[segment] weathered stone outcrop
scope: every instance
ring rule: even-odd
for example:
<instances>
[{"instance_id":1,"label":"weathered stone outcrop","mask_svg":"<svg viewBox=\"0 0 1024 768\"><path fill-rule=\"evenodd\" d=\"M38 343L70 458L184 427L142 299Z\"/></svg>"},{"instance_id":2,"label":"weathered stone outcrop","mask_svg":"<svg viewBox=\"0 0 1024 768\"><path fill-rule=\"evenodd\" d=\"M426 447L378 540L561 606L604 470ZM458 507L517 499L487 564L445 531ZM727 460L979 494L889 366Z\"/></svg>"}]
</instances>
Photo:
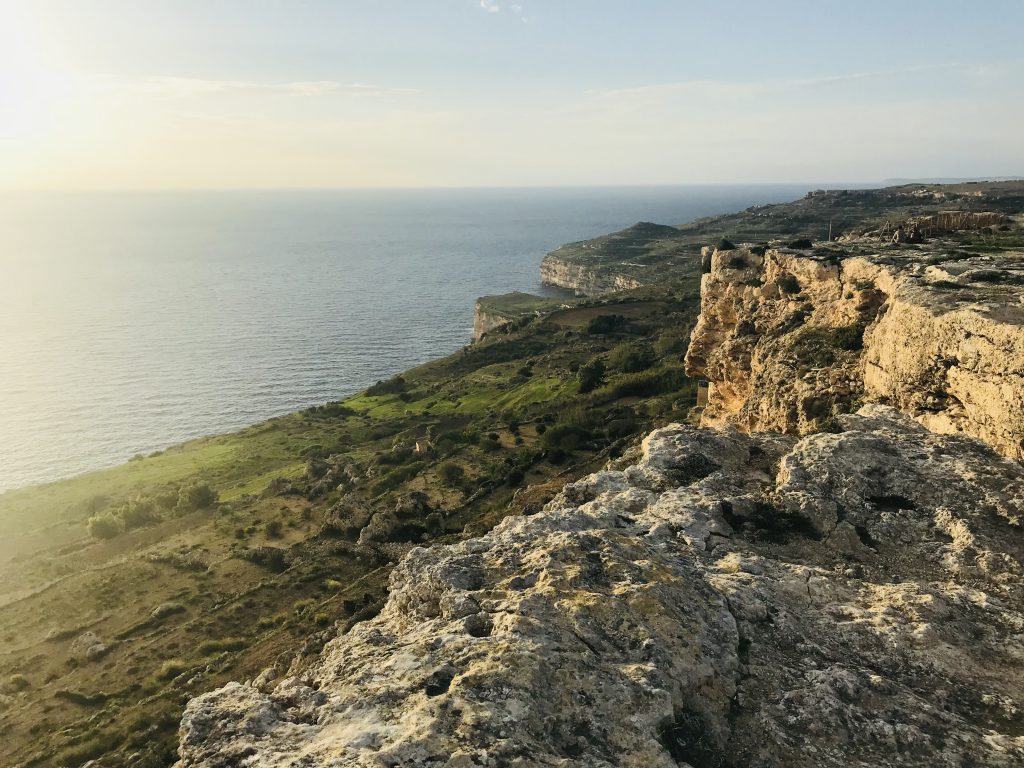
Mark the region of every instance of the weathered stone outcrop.
<instances>
[{"instance_id":1,"label":"weathered stone outcrop","mask_svg":"<svg viewBox=\"0 0 1024 768\"><path fill-rule=\"evenodd\" d=\"M742 248L710 252L710 272L703 277L701 315L686 358L689 373L709 379L709 401L701 420L706 426L733 424L745 430L773 430L803 434L825 426L837 412L854 409L862 402L890 403L939 433L965 433L981 438L1005 455L1024 459L1024 257L1016 252L982 257L933 244L926 250L861 242L806 250Z\"/></svg>"},{"instance_id":2,"label":"weathered stone outcrop","mask_svg":"<svg viewBox=\"0 0 1024 768\"><path fill-rule=\"evenodd\" d=\"M661 284L671 275L677 276L686 253L695 253L695 249L684 245L679 228L647 222L640 222L623 230L586 241L566 244L545 256L540 267L541 279L543 283L574 291L577 295L594 296Z\"/></svg>"},{"instance_id":3,"label":"weathered stone outcrop","mask_svg":"<svg viewBox=\"0 0 1024 768\"><path fill-rule=\"evenodd\" d=\"M451 546L413 549L393 572L389 600L381 614L328 643L314 664L274 683L268 673L255 684L232 684L190 702L181 725L180 768L375 766L789 766L1012 766L1024 764L1024 594L1022 587L1024 468L968 437L935 435L889 407L866 406L859 415L839 416L839 432L797 437L668 427L647 437L640 455L570 485L537 515L508 518L486 536Z\"/></svg>"},{"instance_id":4,"label":"weathered stone outcrop","mask_svg":"<svg viewBox=\"0 0 1024 768\"><path fill-rule=\"evenodd\" d=\"M555 252L546 254L541 263L540 274L542 283L573 291L577 296L595 296L642 287L643 283L635 277L611 267L562 258Z\"/></svg>"},{"instance_id":5,"label":"weathered stone outcrop","mask_svg":"<svg viewBox=\"0 0 1024 768\"><path fill-rule=\"evenodd\" d=\"M517 291L505 294L480 297L474 304L474 341L479 341L483 335L494 329L516 321L534 317L553 311L563 305L560 299L542 297Z\"/></svg>"},{"instance_id":6,"label":"weathered stone outcrop","mask_svg":"<svg viewBox=\"0 0 1024 768\"><path fill-rule=\"evenodd\" d=\"M504 315L487 312L481 305L479 299L474 306L474 328L473 335L474 341L479 341L485 333L510 322L513 318Z\"/></svg>"}]
</instances>

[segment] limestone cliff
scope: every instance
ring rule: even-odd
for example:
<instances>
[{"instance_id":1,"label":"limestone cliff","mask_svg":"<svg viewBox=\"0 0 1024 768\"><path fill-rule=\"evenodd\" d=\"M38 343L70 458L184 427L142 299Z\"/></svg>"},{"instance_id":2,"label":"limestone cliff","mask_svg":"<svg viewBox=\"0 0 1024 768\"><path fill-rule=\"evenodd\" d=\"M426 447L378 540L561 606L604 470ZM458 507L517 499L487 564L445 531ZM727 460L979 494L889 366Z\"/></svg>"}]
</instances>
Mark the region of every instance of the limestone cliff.
<instances>
[{"instance_id":1,"label":"limestone cliff","mask_svg":"<svg viewBox=\"0 0 1024 768\"><path fill-rule=\"evenodd\" d=\"M507 316L490 312L482 305L480 300L476 301L474 307L474 328L473 333L474 341L478 341L488 332L496 328L511 322L513 319Z\"/></svg>"},{"instance_id":2,"label":"limestone cliff","mask_svg":"<svg viewBox=\"0 0 1024 768\"><path fill-rule=\"evenodd\" d=\"M540 271L542 283L573 291L577 296L595 296L642 287L643 283L637 278L615 269L584 263L561 257L556 251L546 255L542 261Z\"/></svg>"},{"instance_id":3,"label":"limestone cliff","mask_svg":"<svg viewBox=\"0 0 1024 768\"><path fill-rule=\"evenodd\" d=\"M474 341L479 341L487 332L517 320L537 316L564 306L562 299L538 296L517 291L505 294L479 297L474 306Z\"/></svg>"},{"instance_id":4,"label":"limestone cliff","mask_svg":"<svg viewBox=\"0 0 1024 768\"><path fill-rule=\"evenodd\" d=\"M797 437L671 427L650 434L639 456L569 486L538 515L508 518L488 535L452 546L414 549L393 572L389 601L381 614L329 642L312 665L275 681L269 672L254 683L232 684L191 701L182 722L179 768L377 766L699 766L1015 766L1024 764L1024 715L1019 708L1024 682L1024 592L1022 588L1024 468L970 438L935 435L891 408L867 405L859 415L840 416L839 432Z\"/></svg>"},{"instance_id":5,"label":"limestone cliff","mask_svg":"<svg viewBox=\"0 0 1024 768\"><path fill-rule=\"evenodd\" d=\"M646 222L640 222L624 230L590 240L566 244L545 256L540 266L541 282L573 291L578 295L595 296L660 284L669 276L677 278L688 255L692 258L697 250L683 240L679 228Z\"/></svg>"},{"instance_id":6,"label":"limestone cliff","mask_svg":"<svg viewBox=\"0 0 1024 768\"><path fill-rule=\"evenodd\" d=\"M1024 254L1007 252L991 255L970 254L939 243L926 246L879 246L876 241L856 241L804 250L743 247L726 251L709 251L710 271L703 276L700 320L693 334L686 362L691 374L709 379L709 401L701 420L707 426L734 424L742 429L806 433L827 425L836 413L855 409L862 402L890 403L936 432L960 432L980 438L1008 457L1024 457Z\"/></svg>"}]
</instances>

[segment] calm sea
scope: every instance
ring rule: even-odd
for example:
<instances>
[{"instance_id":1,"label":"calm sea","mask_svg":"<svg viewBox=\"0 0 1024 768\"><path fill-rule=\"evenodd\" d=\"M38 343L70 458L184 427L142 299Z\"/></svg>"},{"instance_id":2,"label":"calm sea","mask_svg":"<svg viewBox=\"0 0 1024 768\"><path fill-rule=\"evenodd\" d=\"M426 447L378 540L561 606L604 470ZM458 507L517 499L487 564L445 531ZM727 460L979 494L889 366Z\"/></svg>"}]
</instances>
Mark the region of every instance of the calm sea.
<instances>
[{"instance_id":1,"label":"calm sea","mask_svg":"<svg viewBox=\"0 0 1024 768\"><path fill-rule=\"evenodd\" d=\"M809 190L803 186L573 189L0 194L0 491L82 473L202 435L232 430L266 418L341 397L413 365L451 352L470 340L473 300L480 295L518 290L539 293L538 266L543 254L563 243L603 234L643 220L672 223L767 202L795 199Z\"/></svg>"}]
</instances>

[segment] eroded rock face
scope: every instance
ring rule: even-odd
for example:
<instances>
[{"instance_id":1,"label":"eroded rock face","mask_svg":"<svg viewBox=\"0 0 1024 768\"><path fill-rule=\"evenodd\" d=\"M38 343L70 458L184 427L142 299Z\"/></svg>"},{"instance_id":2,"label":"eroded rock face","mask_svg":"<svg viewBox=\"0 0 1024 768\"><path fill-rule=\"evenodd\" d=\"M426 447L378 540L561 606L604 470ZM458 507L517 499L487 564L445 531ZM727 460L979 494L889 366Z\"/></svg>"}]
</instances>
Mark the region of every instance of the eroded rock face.
<instances>
[{"instance_id":1,"label":"eroded rock face","mask_svg":"<svg viewBox=\"0 0 1024 768\"><path fill-rule=\"evenodd\" d=\"M774 430L804 434L821 428L837 413L856 409L863 401L895 405L936 432L976 435L1007 456L1024 459L1024 254L972 255L944 250L941 244L912 248L846 243L807 251L744 248L710 252L710 272L703 277L701 315L686 358L689 373L709 379L709 401L701 420L705 426L735 425L744 430Z\"/></svg>"},{"instance_id":2,"label":"eroded rock face","mask_svg":"<svg viewBox=\"0 0 1024 768\"><path fill-rule=\"evenodd\" d=\"M380 614L327 644L313 667L269 690L236 683L191 701L182 723L179 768L238 766L660 766L1011 766L1024 764L1024 717L1018 708L1024 685L1023 468L972 439L934 434L889 407L867 406L856 416L840 416L843 432L797 437L669 427L648 435L637 464L598 473L568 486L540 514L507 519L486 536L452 546L414 549L393 572L389 602Z\"/></svg>"},{"instance_id":3,"label":"eroded rock face","mask_svg":"<svg viewBox=\"0 0 1024 768\"><path fill-rule=\"evenodd\" d=\"M479 301L474 304L474 311L473 340L478 341L488 332L511 322L512 318L506 316L490 313L483 309Z\"/></svg>"},{"instance_id":4,"label":"eroded rock face","mask_svg":"<svg viewBox=\"0 0 1024 768\"><path fill-rule=\"evenodd\" d=\"M578 296L597 296L642 287L643 283L635 277L625 274L615 266L587 263L560 257L554 253L545 256L540 267L541 283L573 291Z\"/></svg>"}]
</instances>

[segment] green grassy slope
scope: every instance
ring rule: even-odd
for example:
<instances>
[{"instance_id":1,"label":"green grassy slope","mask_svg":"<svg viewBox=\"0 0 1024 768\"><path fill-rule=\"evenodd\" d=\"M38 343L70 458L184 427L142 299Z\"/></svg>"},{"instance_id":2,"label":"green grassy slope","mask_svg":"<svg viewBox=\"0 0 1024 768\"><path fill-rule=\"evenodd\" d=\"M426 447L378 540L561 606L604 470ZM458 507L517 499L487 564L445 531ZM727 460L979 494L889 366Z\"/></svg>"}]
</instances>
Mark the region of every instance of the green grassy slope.
<instances>
[{"instance_id":1,"label":"green grassy slope","mask_svg":"<svg viewBox=\"0 0 1024 768\"><path fill-rule=\"evenodd\" d=\"M354 620L372 614L385 592L389 568L410 545L482 532L506 515L536 509L570 479L597 468L655 425L685 417L695 393L680 372L687 330L696 317L696 298L660 295L563 310L544 318L526 318L491 333L484 341L343 401L274 419L233 434L201 439L104 471L0 496L0 729L5 765L72 766L102 755L105 768L163 766L173 761L178 717L187 698L232 679L252 678L267 666L285 667ZM180 487L206 482L218 493L218 503L192 512L159 507L159 519L102 541L88 536L87 519L119 509L129 499L175 498ZM650 367L637 373L615 369L612 351L623 344L648 348ZM609 362L606 380L592 392L580 394L575 370L596 357ZM353 505L381 516L375 533L360 544L360 526L351 526ZM93 658L76 645L87 631L106 647ZM594 317L619 316L610 332L588 333Z\"/></svg>"}]
</instances>

